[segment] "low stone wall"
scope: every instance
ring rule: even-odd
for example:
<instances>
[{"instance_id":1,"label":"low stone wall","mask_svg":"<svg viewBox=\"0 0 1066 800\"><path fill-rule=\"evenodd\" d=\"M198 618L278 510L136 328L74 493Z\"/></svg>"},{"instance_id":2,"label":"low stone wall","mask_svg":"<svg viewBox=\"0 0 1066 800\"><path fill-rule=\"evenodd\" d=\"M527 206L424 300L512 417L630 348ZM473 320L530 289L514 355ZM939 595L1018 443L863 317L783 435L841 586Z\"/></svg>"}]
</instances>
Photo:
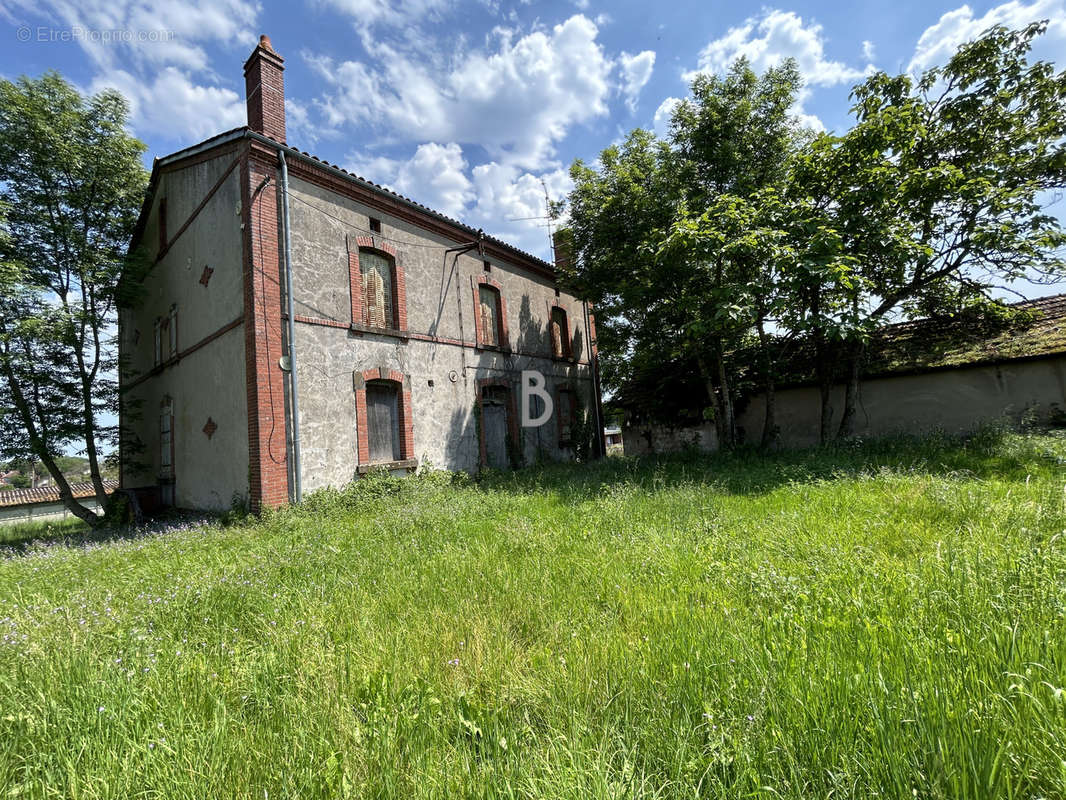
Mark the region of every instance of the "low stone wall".
<instances>
[{"instance_id":1,"label":"low stone wall","mask_svg":"<svg viewBox=\"0 0 1066 800\"><path fill-rule=\"evenodd\" d=\"M1061 419L1066 410L1066 356L867 379L861 383L855 431L857 437L872 438L900 433L918 433L936 430L960 434L1004 418L1017 425L1024 420L1039 423ZM781 389L777 394L776 413L782 447L805 447L819 443L820 395L816 386ZM626 455L676 452L693 445L702 450L715 450L717 442L712 422L699 427L627 426L623 433ZM736 421L743 442L760 442L765 416L765 398L759 394L746 405ZM834 386L831 398L834 431L843 411L844 387Z\"/></svg>"}]
</instances>

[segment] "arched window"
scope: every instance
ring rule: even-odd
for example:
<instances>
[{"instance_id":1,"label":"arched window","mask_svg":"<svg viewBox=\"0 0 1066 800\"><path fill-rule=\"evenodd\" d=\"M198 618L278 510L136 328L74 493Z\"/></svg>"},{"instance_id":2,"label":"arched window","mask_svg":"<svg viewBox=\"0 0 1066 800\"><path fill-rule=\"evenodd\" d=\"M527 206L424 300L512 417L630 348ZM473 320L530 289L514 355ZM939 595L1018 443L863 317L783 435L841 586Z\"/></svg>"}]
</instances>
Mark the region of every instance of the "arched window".
<instances>
[{"instance_id":1,"label":"arched window","mask_svg":"<svg viewBox=\"0 0 1066 800\"><path fill-rule=\"evenodd\" d=\"M405 275L396 250L389 242L371 236L362 236L355 239L354 246L349 249L349 270L352 324L361 327L378 328L393 332L405 332L407 327Z\"/></svg>"},{"instance_id":2,"label":"arched window","mask_svg":"<svg viewBox=\"0 0 1066 800\"><path fill-rule=\"evenodd\" d=\"M390 259L383 255L369 250L360 250L359 257L364 303L362 323L368 326L386 328L399 328L395 318L395 285L393 265Z\"/></svg>"},{"instance_id":3,"label":"arched window","mask_svg":"<svg viewBox=\"0 0 1066 800\"><path fill-rule=\"evenodd\" d=\"M497 469L508 469L519 464L522 458L513 388L502 378L487 378L478 380L480 459L481 466Z\"/></svg>"},{"instance_id":4,"label":"arched window","mask_svg":"<svg viewBox=\"0 0 1066 800\"><path fill-rule=\"evenodd\" d=\"M571 347L570 333L566 311L561 306L553 306L551 310L550 330L553 357L570 359L572 354Z\"/></svg>"},{"instance_id":5,"label":"arched window","mask_svg":"<svg viewBox=\"0 0 1066 800\"><path fill-rule=\"evenodd\" d=\"M509 342L507 328L507 314L506 303L502 295L500 284L494 279L486 275L479 275L476 281L473 294L476 343L478 347L489 347L509 350Z\"/></svg>"},{"instance_id":6,"label":"arched window","mask_svg":"<svg viewBox=\"0 0 1066 800\"><path fill-rule=\"evenodd\" d=\"M490 285L483 284L479 285L479 304L481 345L500 346L503 339L501 328L501 299L499 290Z\"/></svg>"},{"instance_id":7,"label":"arched window","mask_svg":"<svg viewBox=\"0 0 1066 800\"><path fill-rule=\"evenodd\" d=\"M356 408L357 444L357 472L365 472L371 465L384 464L392 468L415 466L414 453L413 423L409 377L385 366L356 372L354 376Z\"/></svg>"}]
</instances>

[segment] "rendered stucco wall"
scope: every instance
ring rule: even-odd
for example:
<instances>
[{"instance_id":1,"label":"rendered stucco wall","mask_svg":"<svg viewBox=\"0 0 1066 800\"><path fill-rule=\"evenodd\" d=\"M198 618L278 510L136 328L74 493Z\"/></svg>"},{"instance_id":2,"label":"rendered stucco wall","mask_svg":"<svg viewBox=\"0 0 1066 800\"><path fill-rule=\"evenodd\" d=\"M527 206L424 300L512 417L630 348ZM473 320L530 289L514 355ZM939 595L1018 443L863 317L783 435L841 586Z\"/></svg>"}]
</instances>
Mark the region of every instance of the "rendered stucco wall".
<instances>
[{"instance_id":1,"label":"rendered stucco wall","mask_svg":"<svg viewBox=\"0 0 1066 800\"><path fill-rule=\"evenodd\" d=\"M1060 357L871 379L862 382L855 434L860 437L875 437L898 433L917 433L940 430L950 433L969 432L984 423L1006 418L1017 424L1024 415L1032 415L1036 421L1044 421L1057 411L1066 411L1066 357ZM819 443L820 396L816 386L780 390L777 394L776 414L783 447L805 447ZM670 428L666 426L630 426L624 431L626 455L636 455L652 452L675 452L698 437L701 449L716 448L713 422L698 428ZM737 419L744 441L757 443L761 438L765 412L764 398L760 395L753 398ZM839 424L844 398L843 386L833 388L834 425Z\"/></svg>"},{"instance_id":2,"label":"rendered stucco wall","mask_svg":"<svg viewBox=\"0 0 1066 800\"><path fill-rule=\"evenodd\" d=\"M159 411L162 398L168 395L174 400L175 503L182 508L228 509L234 496L248 496L248 435L243 332L240 324L220 334L221 329L239 320L243 312L239 168L233 170L185 231L174 241L175 235L234 161L236 151L162 174L154 199L154 204L142 241L154 255L159 249L159 205L166 198L167 235L173 242L168 252L143 280L143 291L134 308L120 311L120 350L124 362L123 384L124 424L144 447L123 465L122 484L127 487L156 485L159 477ZM154 325L156 318L167 316L173 303L177 306L178 354L202 343L198 349L154 367ZM209 417L216 427L210 438L203 430ZM284 431L278 444L284 454ZM204 283L205 267L211 271Z\"/></svg>"},{"instance_id":3,"label":"rendered stucco wall","mask_svg":"<svg viewBox=\"0 0 1066 800\"><path fill-rule=\"evenodd\" d=\"M290 180L295 309L298 320L296 327L296 359L300 396L302 482L305 493L326 485L341 485L353 479L357 464L356 412L353 375L380 366L409 376L414 424L414 449L419 462L452 469L477 470L480 460L477 406L478 380L501 377L511 384L517 409L520 370L540 369L553 393L557 384L568 382L578 390L582 406L589 410L593 399L582 305L565 294L558 298L549 278L494 260L486 274L482 256L444 254L457 244L297 179ZM370 236L369 217L382 220L381 234L394 248L405 271L408 339L348 329L351 319L347 235L356 249L355 236ZM487 274L500 285L506 311L512 353L475 349L474 298L477 277ZM570 450L559 447L555 419L540 428L525 429L521 434L525 463L541 458L570 458ZM555 301L566 309L572 335L574 362L552 359L548 320Z\"/></svg>"},{"instance_id":4,"label":"rendered stucco wall","mask_svg":"<svg viewBox=\"0 0 1066 800\"><path fill-rule=\"evenodd\" d=\"M1066 358L1056 358L870 379L861 384L855 434L860 437L937 430L953 433L970 431L982 423L1005 417L1017 422L1030 407L1039 419L1046 419L1054 403L1066 410ZM778 392L776 411L783 442L786 446L807 446L818 442L820 404L818 388L805 387ZM738 420L749 440L758 440L761 435L765 411L762 396L755 398ZM832 397L835 424L839 422L843 407L844 392L842 387L835 387Z\"/></svg>"}]
</instances>

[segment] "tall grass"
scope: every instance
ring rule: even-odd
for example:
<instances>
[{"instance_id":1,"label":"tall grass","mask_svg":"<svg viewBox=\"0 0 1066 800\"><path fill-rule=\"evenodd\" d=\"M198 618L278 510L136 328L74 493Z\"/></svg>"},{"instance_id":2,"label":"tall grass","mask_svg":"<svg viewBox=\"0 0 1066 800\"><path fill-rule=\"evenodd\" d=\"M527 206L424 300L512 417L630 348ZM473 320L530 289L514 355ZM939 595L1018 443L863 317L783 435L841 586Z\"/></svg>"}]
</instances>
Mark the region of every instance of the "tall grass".
<instances>
[{"instance_id":1,"label":"tall grass","mask_svg":"<svg viewBox=\"0 0 1066 800\"><path fill-rule=\"evenodd\" d=\"M1060 437L987 435L970 439L900 440L763 457L753 453L547 467L473 482L438 473L407 481L379 478L313 496L301 507L226 526L198 525L118 541L25 546L0 562L0 797L442 797L605 798L638 797L1062 797L1066 783L1066 440Z\"/></svg>"}]
</instances>

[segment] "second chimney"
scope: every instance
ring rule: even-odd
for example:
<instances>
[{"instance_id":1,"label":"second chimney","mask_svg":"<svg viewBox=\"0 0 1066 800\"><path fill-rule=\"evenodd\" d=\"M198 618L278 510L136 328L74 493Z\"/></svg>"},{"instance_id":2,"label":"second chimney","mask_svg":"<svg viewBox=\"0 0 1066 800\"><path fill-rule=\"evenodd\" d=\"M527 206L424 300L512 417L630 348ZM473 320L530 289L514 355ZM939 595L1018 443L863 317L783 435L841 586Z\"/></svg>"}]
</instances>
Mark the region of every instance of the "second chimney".
<instances>
[{"instance_id":1,"label":"second chimney","mask_svg":"<svg viewBox=\"0 0 1066 800\"><path fill-rule=\"evenodd\" d=\"M246 88L248 127L282 144L286 144L286 129L283 70L284 59L273 50L269 37L262 34L258 45L244 65Z\"/></svg>"}]
</instances>

